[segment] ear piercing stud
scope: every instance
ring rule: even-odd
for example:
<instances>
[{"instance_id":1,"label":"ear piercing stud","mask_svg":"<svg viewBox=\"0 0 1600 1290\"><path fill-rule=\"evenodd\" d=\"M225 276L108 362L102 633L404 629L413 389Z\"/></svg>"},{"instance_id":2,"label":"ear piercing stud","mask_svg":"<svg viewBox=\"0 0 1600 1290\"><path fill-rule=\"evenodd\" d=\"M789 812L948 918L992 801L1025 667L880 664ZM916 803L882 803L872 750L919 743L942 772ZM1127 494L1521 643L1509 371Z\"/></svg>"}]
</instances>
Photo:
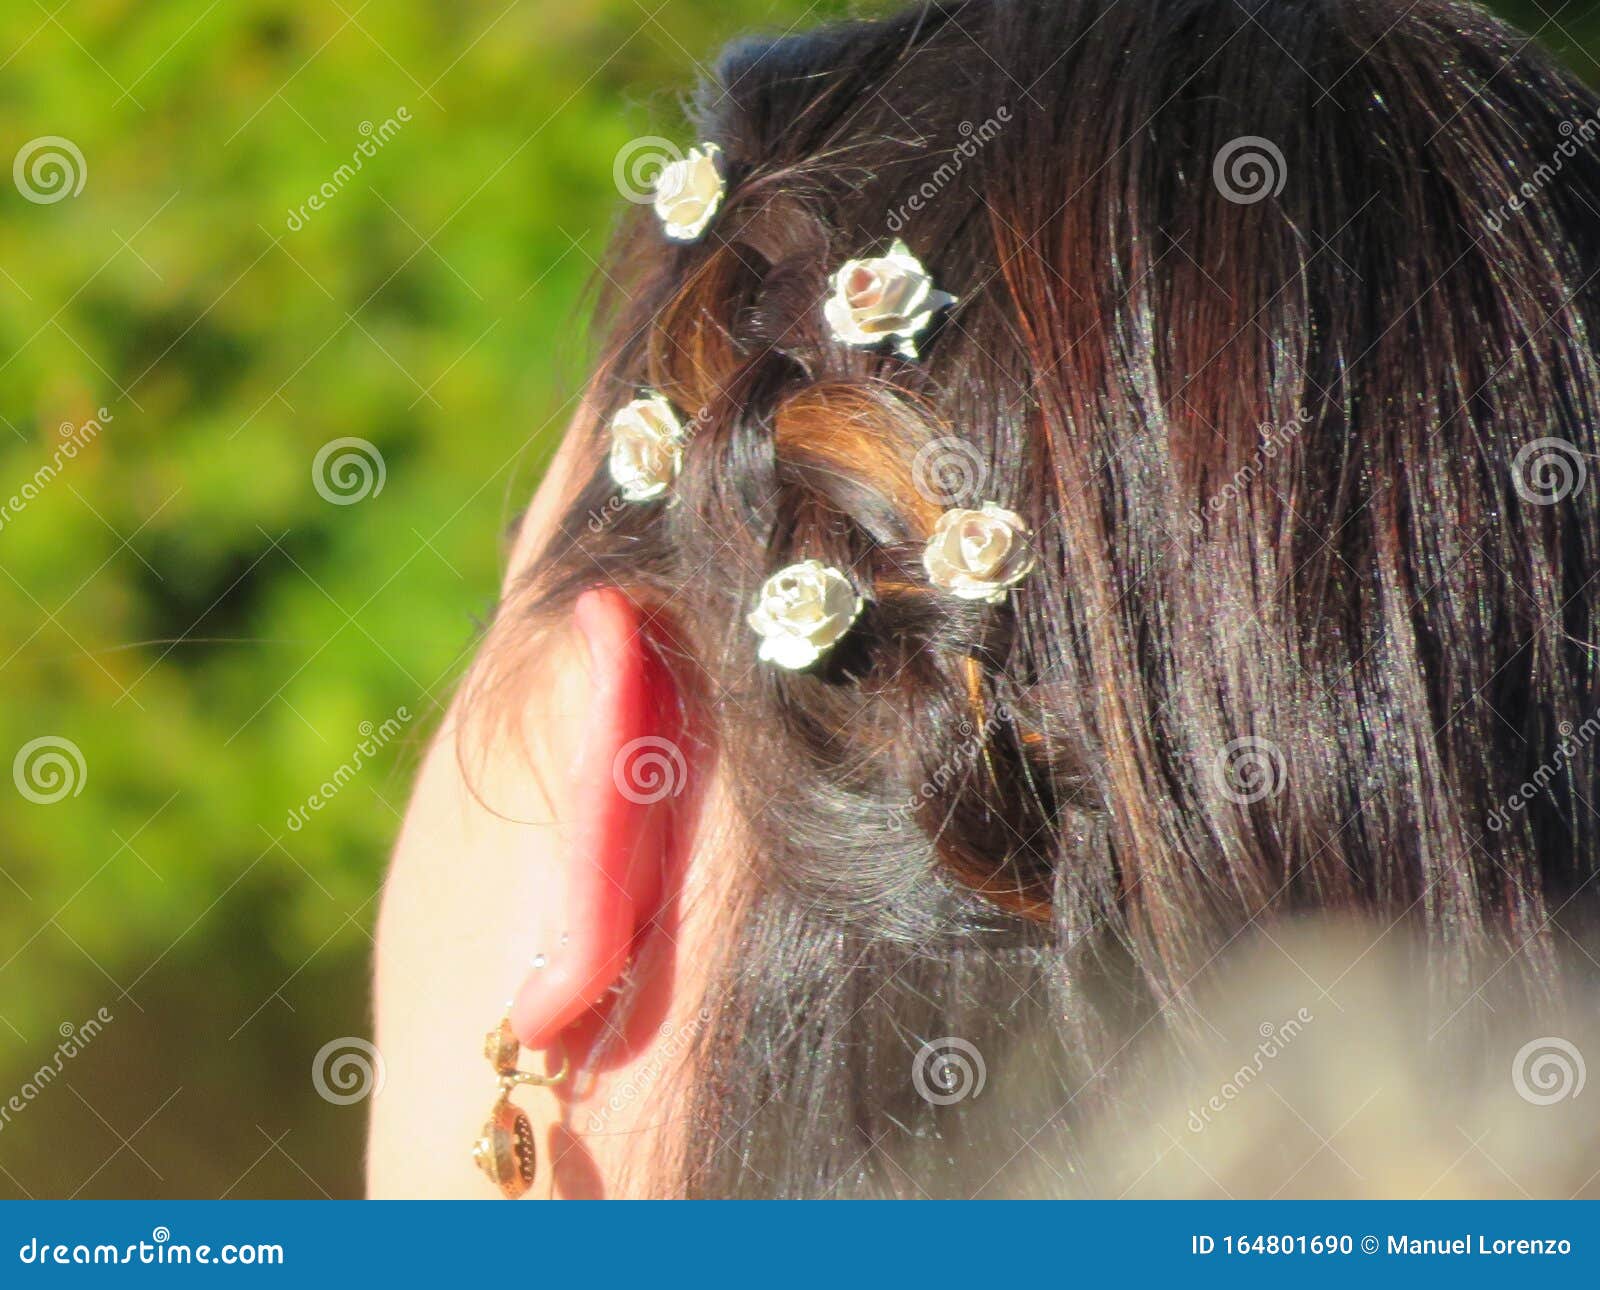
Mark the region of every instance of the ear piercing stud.
<instances>
[{"instance_id":1,"label":"ear piercing stud","mask_svg":"<svg viewBox=\"0 0 1600 1290\"><path fill-rule=\"evenodd\" d=\"M543 951L534 955L530 961L531 967L536 970L541 970L548 965L548 957ZM564 948L569 943L570 937L569 933L563 932L560 938L560 946Z\"/></svg>"}]
</instances>

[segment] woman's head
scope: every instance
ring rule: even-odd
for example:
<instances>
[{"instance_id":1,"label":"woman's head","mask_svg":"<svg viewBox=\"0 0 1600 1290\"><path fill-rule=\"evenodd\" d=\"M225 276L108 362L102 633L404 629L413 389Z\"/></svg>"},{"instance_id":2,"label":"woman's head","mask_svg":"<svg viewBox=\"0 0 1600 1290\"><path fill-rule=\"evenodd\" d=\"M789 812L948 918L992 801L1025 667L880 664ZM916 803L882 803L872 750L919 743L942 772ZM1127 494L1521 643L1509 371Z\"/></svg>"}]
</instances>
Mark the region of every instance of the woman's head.
<instances>
[{"instance_id":1,"label":"woman's head","mask_svg":"<svg viewBox=\"0 0 1600 1290\"><path fill-rule=\"evenodd\" d=\"M643 1190L699 1194L911 1189L895 1162L917 1158L920 1188L949 1191L975 1123L927 1041L941 1041L992 1082L1023 1043L1032 1086L1008 1101L1020 1137L1092 1111L1123 1043L1145 1026L1186 1027L1195 975L1247 928L1302 911L1342 911L1421 927L1449 1012L1487 977L1524 1000L1546 993L1573 897L1595 873L1596 591L1600 517L1587 484L1600 400L1600 169L1597 100L1518 35L1464 4L1389 6L1357 0L967 0L730 47L695 102L700 137L719 146L727 192L697 242L673 243L646 209L628 219L605 270L601 353L587 401L537 502L497 618L419 789L386 904L379 1022L409 1048L431 1035L422 1019L517 999L511 1015L525 1043L567 1046L587 1068L556 1151ZM917 339L918 356L843 344L822 306L844 261L883 254L899 239L955 300ZM762 661L747 618L770 574L813 558L844 573L865 608L818 664L796 672ZM991 502L1028 527L1034 567L999 603L957 597L931 582L922 554L946 510ZM680 468L666 496L627 502L606 463L612 416L646 390L663 395L687 428ZM488 914L488 946L440 945L414 929L496 897L487 872L539 905ZM528 857L535 817L552 825L550 855ZM477 954L468 979L436 965Z\"/></svg>"}]
</instances>

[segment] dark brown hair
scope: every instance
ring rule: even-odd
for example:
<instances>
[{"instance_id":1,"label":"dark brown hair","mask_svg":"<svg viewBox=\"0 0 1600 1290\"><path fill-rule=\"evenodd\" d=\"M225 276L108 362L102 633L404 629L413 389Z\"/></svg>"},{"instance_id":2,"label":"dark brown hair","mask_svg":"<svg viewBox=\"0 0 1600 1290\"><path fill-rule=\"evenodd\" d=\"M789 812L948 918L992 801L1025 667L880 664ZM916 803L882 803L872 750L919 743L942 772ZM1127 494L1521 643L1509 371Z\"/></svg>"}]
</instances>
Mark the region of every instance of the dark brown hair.
<instances>
[{"instance_id":1,"label":"dark brown hair","mask_svg":"<svg viewBox=\"0 0 1600 1290\"><path fill-rule=\"evenodd\" d=\"M1128 1034L1179 1014L1193 975L1247 926L1294 911L1350 911L1421 927L1446 1016L1484 983L1535 1000L1552 993L1560 933L1597 869L1596 628L1600 517L1586 473L1596 447L1600 191L1595 97L1519 35L1467 4L1328 0L960 0L729 48L697 100L697 129L726 152L729 196L702 242L671 245L646 209L628 220L611 260L589 473L549 554L504 604L482 675L512 672L533 627L598 580L621 586L648 608L710 759L736 799L749 851L699 1050L689 1118L665 1186L693 1195L913 1192L895 1160L957 1161L970 1138L962 1105L928 1097L912 1068L927 1040L957 1036L996 1064L1020 1035L1047 1074L1018 1139L1094 1105ZM924 338L919 362L839 344L819 307L842 261L883 251L899 235L959 301ZM758 663L745 617L768 574L812 556L848 571L868 610L821 666L798 674ZM990 500L1016 510L1033 526L1040 566L1007 604L964 603L930 588L919 553L943 507ZM666 393L694 430L672 502L619 506L604 463L605 419L643 387ZM914 1189L957 1188L926 1166Z\"/></svg>"}]
</instances>

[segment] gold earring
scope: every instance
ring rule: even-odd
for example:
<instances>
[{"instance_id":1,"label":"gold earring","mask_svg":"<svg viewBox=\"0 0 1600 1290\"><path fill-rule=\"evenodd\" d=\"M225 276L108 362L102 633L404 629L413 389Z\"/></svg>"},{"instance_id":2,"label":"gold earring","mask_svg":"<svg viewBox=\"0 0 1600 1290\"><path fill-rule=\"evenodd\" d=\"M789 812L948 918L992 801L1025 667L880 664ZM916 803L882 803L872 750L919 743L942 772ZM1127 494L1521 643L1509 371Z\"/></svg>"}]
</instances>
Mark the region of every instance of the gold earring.
<instances>
[{"instance_id":1,"label":"gold earring","mask_svg":"<svg viewBox=\"0 0 1600 1290\"><path fill-rule=\"evenodd\" d=\"M507 1198L518 1199L529 1190L535 1177L537 1157L531 1122L526 1114L510 1102L510 1092L520 1084L554 1086L567 1079L571 1065L563 1049L561 1068L552 1076L517 1070L520 1047L507 1018L485 1036L484 1053L496 1072L500 1090L472 1153L476 1164Z\"/></svg>"}]
</instances>

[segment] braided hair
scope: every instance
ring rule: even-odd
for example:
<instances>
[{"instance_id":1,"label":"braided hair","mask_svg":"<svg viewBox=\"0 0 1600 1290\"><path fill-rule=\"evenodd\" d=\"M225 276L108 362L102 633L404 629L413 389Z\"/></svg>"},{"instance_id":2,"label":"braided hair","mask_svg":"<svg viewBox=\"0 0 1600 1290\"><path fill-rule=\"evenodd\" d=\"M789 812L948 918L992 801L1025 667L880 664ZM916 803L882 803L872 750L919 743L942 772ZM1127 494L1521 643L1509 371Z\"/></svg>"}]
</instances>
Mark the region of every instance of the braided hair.
<instances>
[{"instance_id":1,"label":"braided hair","mask_svg":"<svg viewBox=\"0 0 1600 1290\"><path fill-rule=\"evenodd\" d=\"M675 245L645 209L627 218L607 265L587 474L549 551L507 595L476 682L487 697L508 681L536 628L599 580L639 601L736 811L744 857L671 1175L688 1195L906 1192L895 1152L960 1159L963 1106L915 1087L913 1060L931 1037L957 1037L996 1064L1023 1034L1044 1080L1017 1133L1113 1105L1115 1056L1141 1026L1180 1024L1195 973L1244 930L1290 913L1346 911L1420 926L1448 1009L1495 977L1495 988L1543 1001L1558 978L1556 917L1585 911L1600 852L1595 725L1600 512L1582 478L1600 427L1600 166L1588 141L1600 102L1534 45L1472 6L1438 0L1394 10L1371 0L934 0L891 16L730 46L694 103L700 137L719 146L728 192L703 238ZM957 300L919 340L919 357L838 343L821 310L834 270L901 237ZM866 606L818 666L795 672L761 664L745 616L773 570L811 558L844 572ZM956 599L930 585L920 554L943 510L992 500L1027 519L1038 566L1002 603ZM659 391L684 415L688 438L669 500L621 507L605 464L606 418L642 390ZM1539 771L1566 741L1559 774Z\"/></svg>"}]
</instances>

